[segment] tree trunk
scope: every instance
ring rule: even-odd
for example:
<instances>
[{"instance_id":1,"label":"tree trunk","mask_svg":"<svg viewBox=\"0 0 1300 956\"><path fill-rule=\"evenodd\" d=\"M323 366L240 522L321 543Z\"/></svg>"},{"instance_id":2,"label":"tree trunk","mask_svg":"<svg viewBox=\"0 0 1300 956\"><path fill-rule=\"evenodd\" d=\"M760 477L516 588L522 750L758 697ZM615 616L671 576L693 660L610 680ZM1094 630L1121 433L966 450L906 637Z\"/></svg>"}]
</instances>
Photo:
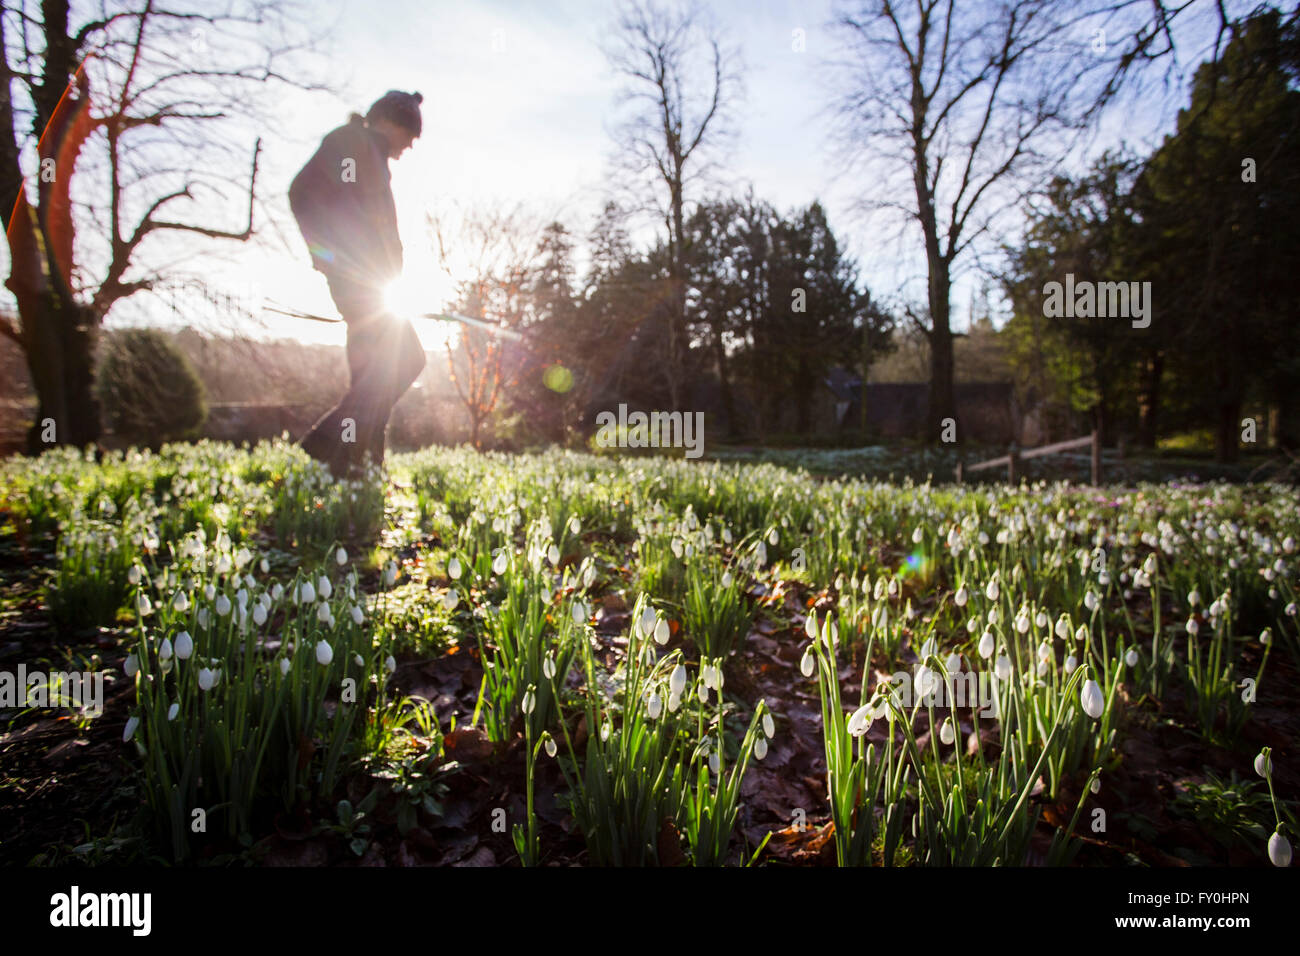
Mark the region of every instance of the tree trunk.
<instances>
[{"instance_id":1,"label":"tree trunk","mask_svg":"<svg viewBox=\"0 0 1300 956\"><path fill-rule=\"evenodd\" d=\"M1234 463L1238 458L1241 422L1241 403L1239 399L1230 397L1222 397L1217 407L1216 448L1216 461L1223 463Z\"/></svg>"},{"instance_id":2,"label":"tree trunk","mask_svg":"<svg viewBox=\"0 0 1300 956\"><path fill-rule=\"evenodd\" d=\"M1155 449L1158 435L1158 419L1164 360L1163 353L1156 352L1145 365L1142 394L1139 400L1139 425L1137 438L1139 446L1148 449Z\"/></svg>"},{"instance_id":3,"label":"tree trunk","mask_svg":"<svg viewBox=\"0 0 1300 956\"><path fill-rule=\"evenodd\" d=\"M727 435L734 435L738 428L733 390L731 385L722 335L719 331L714 337L714 352L724 410L727 420Z\"/></svg>"},{"instance_id":4,"label":"tree trunk","mask_svg":"<svg viewBox=\"0 0 1300 956\"><path fill-rule=\"evenodd\" d=\"M927 417L928 443L937 443L941 440L945 418L957 419L955 403L953 342L950 326L950 277L948 264L936 255L929 254L929 299L931 326L929 332L930 356L930 376ZM963 437L959 428L956 439L960 442Z\"/></svg>"}]
</instances>

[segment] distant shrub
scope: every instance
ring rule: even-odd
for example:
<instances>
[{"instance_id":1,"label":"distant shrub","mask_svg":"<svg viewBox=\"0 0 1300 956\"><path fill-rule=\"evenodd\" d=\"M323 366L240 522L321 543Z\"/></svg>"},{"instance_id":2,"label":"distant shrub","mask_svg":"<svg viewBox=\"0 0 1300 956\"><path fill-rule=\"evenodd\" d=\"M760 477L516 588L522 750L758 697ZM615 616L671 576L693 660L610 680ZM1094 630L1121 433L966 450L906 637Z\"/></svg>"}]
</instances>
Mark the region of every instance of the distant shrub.
<instances>
[{"instance_id":1,"label":"distant shrub","mask_svg":"<svg viewBox=\"0 0 1300 956\"><path fill-rule=\"evenodd\" d=\"M106 423L117 436L131 444L156 449L166 442L196 438L207 416L207 407L202 383L189 360L163 333L152 329L130 329L108 336L104 344L96 384L96 393Z\"/></svg>"}]
</instances>

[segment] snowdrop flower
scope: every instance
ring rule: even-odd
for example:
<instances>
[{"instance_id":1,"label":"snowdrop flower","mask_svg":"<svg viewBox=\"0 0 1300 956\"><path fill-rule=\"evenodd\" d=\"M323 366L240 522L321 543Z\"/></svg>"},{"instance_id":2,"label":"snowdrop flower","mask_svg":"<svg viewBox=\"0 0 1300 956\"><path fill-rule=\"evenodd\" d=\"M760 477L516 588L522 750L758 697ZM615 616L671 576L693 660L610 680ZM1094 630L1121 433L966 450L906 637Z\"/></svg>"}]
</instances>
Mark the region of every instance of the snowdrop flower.
<instances>
[{"instance_id":1,"label":"snowdrop flower","mask_svg":"<svg viewBox=\"0 0 1300 956\"><path fill-rule=\"evenodd\" d=\"M959 607L965 606L968 600L969 594L967 587L963 583L954 595L954 603Z\"/></svg>"},{"instance_id":2,"label":"snowdrop flower","mask_svg":"<svg viewBox=\"0 0 1300 956\"><path fill-rule=\"evenodd\" d=\"M158 656L160 661L167 661L173 656L173 646L170 638L164 638L159 647Z\"/></svg>"},{"instance_id":3,"label":"snowdrop flower","mask_svg":"<svg viewBox=\"0 0 1300 956\"><path fill-rule=\"evenodd\" d=\"M1070 634L1070 624L1068 619L1065 615L1061 615L1057 621L1054 630L1055 635L1060 639L1064 639Z\"/></svg>"},{"instance_id":4,"label":"snowdrop flower","mask_svg":"<svg viewBox=\"0 0 1300 956\"><path fill-rule=\"evenodd\" d=\"M571 534L576 535L580 534L581 528L581 523L579 517L576 515L572 515L569 520L568 527Z\"/></svg>"},{"instance_id":5,"label":"snowdrop flower","mask_svg":"<svg viewBox=\"0 0 1300 956\"><path fill-rule=\"evenodd\" d=\"M346 564L348 556L346 550L340 546L335 553L335 560L337 565L341 567Z\"/></svg>"},{"instance_id":6,"label":"snowdrop flower","mask_svg":"<svg viewBox=\"0 0 1300 956\"><path fill-rule=\"evenodd\" d=\"M180 660L187 660L192 656L193 650L193 641L191 636L186 630L178 633L174 642L174 649L176 658Z\"/></svg>"},{"instance_id":7,"label":"snowdrop flower","mask_svg":"<svg viewBox=\"0 0 1300 956\"><path fill-rule=\"evenodd\" d=\"M754 741L753 752L756 759L761 761L766 757L768 750L768 746L767 739L763 737L759 737Z\"/></svg>"},{"instance_id":8,"label":"snowdrop flower","mask_svg":"<svg viewBox=\"0 0 1300 956\"><path fill-rule=\"evenodd\" d=\"M988 583L985 590L986 598L991 601L997 601L1000 591L998 581L995 575Z\"/></svg>"},{"instance_id":9,"label":"snowdrop flower","mask_svg":"<svg viewBox=\"0 0 1300 956\"><path fill-rule=\"evenodd\" d=\"M849 719L847 729L851 736L860 737L867 733L872 722L872 707L869 703L856 710Z\"/></svg>"},{"instance_id":10,"label":"snowdrop flower","mask_svg":"<svg viewBox=\"0 0 1300 956\"><path fill-rule=\"evenodd\" d=\"M952 745L955 739L955 730L954 730L951 717L948 717L941 725L939 734L941 743L945 745Z\"/></svg>"},{"instance_id":11,"label":"snowdrop flower","mask_svg":"<svg viewBox=\"0 0 1300 956\"><path fill-rule=\"evenodd\" d=\"M386 658L384 664L385 670L390 674L394 673L397 667L397 663L394 656L390 654Z\"/></svg>"},{"instance_id":12,"label":"snowdrop flower","mask_svg":"<svg viewBox=\"0 0 1300 956\"><path fill-rule=\"evenodd\" d=\"M1053 651L1051 646L1047 641L1043 641L1039 646L1037 651L1039 660L1045 663L1053 658Z\"/></svg>"},{"instance_id":13,"label":"snowdrop flower","mask_svg":"<svg viewBox=\"0 0 1300 956\"><path fill-rule=\"evenodd\" d=\"M282 598L284 591L283 586L277 581L272 587L270 594L270 597L273 602L278 602Z\"/></svg>"},{"instance_id":14,"label":"snowdrop flower","mask_svg":"<svg viewBox=\"0 0 1300 956\"><path fill-rule=\"evenodd\" d=\"M200 690L209 692L216 682L216 676L215 671L205 667L198 671L197 679Z\"/></svg>"},{"instance_id":15,"label":"snowdrop flower","mask_svg":"<svg viewBox=\"0 0 1300 956\"><path fill-rule=\"evenodd\" d=\"M132 653L126 657L124 664L124 671L127 677L134 677L139 671L139 662L136 654Z\"/></svg>"},{"instance_id":16,"label":"snowdrop flower","mask_svg":"<svg viewBox=\"0 0 1300 956\"><path fill-rule=\"evenodd\" d=\"M536 703L536 698L533 685L529 685L522 699L521 708L523 714L529 715L534 711Z\"/></svg>"},{"instance_id":17,"label":"snowdrop flower","mask_svg":"<svg viewBox=\"0 0 1300 956\"><path fill-rule=\"evenodd\" d=\"M920 653L920 657L924 660L936 652L936 642L934 638L930 636L923 644Z\"/></svg>"},{"instance_id":18,"label":"snowdrop flower","mask_svg":"<svg viewBox=\"0 0 1300 956\"><path fill-rule=\"evenodd\" d=\"M688 677L686 669L682 663L678 663L673 670L670 676L669 684L670 694L680 696L684 691Z\"/></svg>"},{"instance_id":19,"label":"snowdrop flower","mask_svg":"<svg viewBox=\"0 0 1300 956\"><path fill-rule=\"evenodd\" d=\"M653 634L657 621L657 615L655 611L652 607L647 606L643 611L639 619L639 625L642 634L648 636Z\"/></svg>"},{"instance_id":20,"label":"snowdrop flower","mask_svg":"<svg viewBox=\"0 0 1300 956\"><path fill-rule=\"evenodd\" d=\"M1027 633L1030 626L1030 619L1027 610L1022 608L1015 620L1014 625L1017 632L1021 634Z\"/></svg>"},{"instance_id":21,"label":"snowdrop flower","mask_svg":"<svg viewBox=\"0 0 1300 956\"><path fill-rule=\"evenodd\" d=\"M140 567L137 565L133 565L129 570L127 575L129 583L134 586L139 584L142 578Z\"/></svg>"},{"instance_id":22,"label":"snowdrop flower","mask_svg":"<svg viewBox=\"0 0 1300 956\"><path fill-rule=\"evenodd\" d=\"M581 626L589 620L590 616L590 612L589 608L585 602L579 600L574 602L571 609L572 618L574 623Z\"/></svg>"},{"instance_id":23,"label":"snowdrop flower","mask_svg":"<svg viewBox=\"0 0 1300 956\"><path fill-rule=\"evenodd\" d=\"M1001 654L995 662L995 673L999 680L1004 681L1008 681L1012 673L1012 665L1010 659L1007 655Z\"/></svg>"},{"instance_id":24,"label":"snowdrop flower","mask_svg":"<svg viewBox=\"0 0 1300 956\"><path fill-rule=\"evenodd\" d=\"M309 581L303 582L299 591L299 598L300 602L305 604L314 602L316 598L316 592L313 584Z\"/></svg>"},{"instance_id":25,"label":"snowdrop flower","mask_svg":"<svg viewBox=\"0 0 1300 956\"><path fill-rule=\"evenodd\" d=\"M1077 666L1077 659L1074 654L1068 654L1063 663L1063 669L1066 675L1070 675Z\"/></svg>"},{"instance_id":26,"label":"snowdrop flower","mask_svg":"<svg viewBox=\"0 0 1300 956\"><path fill-rule=\"evenodd\" d=\"M548 654L543 660L542 669L544 676L549 680L553 680L557 670L556 662L552 656Z\"/></svg>"},{"instance_id":27,"label":"snowdrop flower","mask_svg":"<svg viewBox=\"0 0 1300 956\"><path fill-rule=\"evenodd\" d=\"M981 658L988 659L993 654L995 647L995 643L994 638L990 631L986 630L981 637L978 646L978 652Z\"/></svg>"},{"instance_id":28,"label":"snowdrop flower","mask_svg":"<svg viewBox=\"0 0 1300 956\"><path fill-rule=\"evenodd\" d=\"M1099 793L1101 788L1100 779L1095 777L1090 784L1090 791L1095 794Z\"/></svg>"},{"instance_id":29,"label":"snowdrop flower","mask_svg":"<svg viewBox=\"0 0 1300 956\"><path fill-rule=\"evenodd\" d=\"M354 663L359 667L364 667L364 658L358 653L354 653Z\"/></svg>"},{"instance_id":30,"label":"snowdrop flower","mask_svg":"<svg viewBox=\"0 0 1300 956\"><path fill-rule=\"evenodd\" d=\"M172 604L173 609L178 612L183 613L189 609L189 601L187 595L182 591L177 591L173 599Z\"/></svg>"},{"instance_id":31,"label":"snowdrop flower","mask_svg":"<svg viewBox=\"0 0 1300 956\"><path fill-rule=\"evenodd\" d=\"M918 525L912 534L912 542L915 544L920 544L923 540L923 533L922 528Z\"/></svg>"},{"instance_id":32,"label":"snowdrop flower","mask_svg":"<svg viewBox=\"0 0 1300 956\"><path fill-rule=\"evenodd\" d=\"M1284 610L1287 615L1293 617L1297 617L1297 607L1296 603L1292 602L1287 604Z\"/></svg>"},{"instance_id":33,"label":"snowdrop flower","mask_svg":"<svg viewBox=\"0 0 1300 956\"><path fill-rule=\"evenodd\" d=\"M317 614L318 621L327 625L333 625L333 620L332 612L329 605L325 603L321 603L318 607Z\"/></svg>"},{"instance_id":34,"label":"snowdrop flower","mask_svg":"<svg viewBox=\"0 0 1300 956\"><path fill-rule=\"evenodd\" d=\"M1049 621L1047 614L1043 611L1039 610L1035 618L1035 625L1040 628L1046 627Z\"/></svg>"},{"instance_id":35,"label":"snowdrop flower","mask_svg":"<svg viewBox=\"0 0 1300 956\"><path fill-rule=\"evenodd\" d=\"M709 688L707 684L702 681L697 684L697 698L702 703L708 703L709 695Z\"/></svg>"},{"instance_id":36,"label":"snowdrop flower","mask_svg":"<svg viewBox=\"0 0 1300 956\"><path fill-rule=\"evenodd\" d=\"M1198 634L1200 626L1196 618L1194 616L1189 618L1186 624L1186 631L1194 637Z\"/></svg>"},{"instance_id":37,"label":"snowdrop flower","mask_svg":"<svg viewBox=\"0 0 1300 956\"><path fill-rule=\"evenodd\" d=\"M140 615L143 616L150 614L152 610L152 605L148 596L142 593L137 600L137 608Z\"/></svg>"},{"instance_id":38,"label":"snowdrop flower","mask_svg":"<svg viewBox=\"0 0 1300 956\"><path fill-rule=\"evenodd\" d=\"M1201 598L1198 590L1193 589L1188 595L1188 605L1194 607L1200 604Z\"/></svg>"},{"instance_id":39,"label":"snowdrop flower","mask_svg":"<svg viewBox=\"0 0 1300 956\"><path fill-rule=\"evenodd\" d=\"M1259 776L1266 778L1272 771L1271 756L1262 750L1254 759L1254 769Z\"/></svg>"},{"instance_id":40,"label":"snowdrop flower","mask_svg":"<svg viewBox=\"0 0 1300 956\"><path fill-rule=\"evenodd\" d=\"M126 722L122 739L124 743L129 741L134 735L140 721L137 716L130 716Z\"/></svg>"},{"instance_id":41,"label":"snowdrop flower","mask_svg":"<svg viewBox=\"0 0 1300 956\"><path fill-rule=\"evenodd\" d=\"M1096 594L1090 588L1085 594L1084 601L1085 607L1090 611L1095 611L1099 604L1099 600Z\"/></svg>"},{"instance_id":42,"label":"snowdrop flower","mask_svg":"<svg viewBox=\"0 0 1300 956\"><path fill-rule=\"evenodd\" d=\"M1108 586L1112 580L1108 571L1103 570L1099 574L1098 581L1100 586Z\"/></svg>"},{"instance_id":43,"label":"snowdrop flower","mask_svg":"<svg viewBox=\"0 0 1300 956\"><path fill-rule=\"evenodd\" d=\"M1132 668L1137 666L1139 659L1138 651L1134 648L1130 648L1126 653L1125 657L1125 661L1128 667Z\"/></svg>"},{"instance_id":44,"label":"snowdrop flower","mask_svg":"<svg viewBox=\"0 0 1300 956\"><path fill-rule=\"evenodd\" d=\"M815 664L814 654L812 646L809 646L802 657L800 664L800 670L804 677L808 678L812 676L814 670Z\"/></svg>"},{"instance_id":45,"label":"snowdrop flower","mask_svg":"<svg viewBox=\"0 0 1300 956\"><path fill-rule=\"evenodd\" d=\"M657 719L662 712L663 702L657 690L651 692L647 701L647 716L652 720Z\"/></svg>"},{"instance_id":46,"label":"snowdrop flower","mask_svg":"<svg viewBox=\"0 0 1300 956\"><path fill-rule=\"evenodd\" d=\"M713 752L709 754L708 763L710 772L715 775L719 773L720 767L720 759L717 752Z\"/></svg>"},{"instance_id":47,"label":"snowdrop flower","mask_svg":"<svg viewBox=\"0 0 1300 956\"><path fill-rule=\"evenodd\" d=\"M1267 646L1271 645L1272 641L1271 628L1266 628L1261 633L1259 639L1262 645Z\"/></svg>"},{"instance_id":48,"label":"snowdrop flower","mask_svg":"<svg viewBox=\"0 0 1300 956\"><path fill-rule=\"evenodd\" d=\"M1275 831L1270 838L1268 844L1268 854L1271 862L1277 867L1289 867L1292 859L1292 849L1288 840L1280 831Z\"/></svg>"},{"instance_id":49,"label":"snowdrop flower","mask_svg":"<svg viewBox=\"0 0 1300 956\"><path fill-rule=\"evenodd\" d=\"M457 557L452 556L448 562L447 569L449 577L453 580L457 580L461 577L462 571L462 567Z\"/></svg>"},{"instance_id":50,"label":"snowdrop flower","mask_svg":"<svg viewBox=\"0 0 1300 956\"><path fill-rule=\"evenodd\" d=\"M764 734L767 738L773 738L775 731L775 724L771 713L765 713L762 720L762 727Z\"/></svg>"},{"instance_id":51,"label":"snowdrop flower","mask_svg":"<svg viewBox=\"0 0 1300 956\"><path fill-rule=\"evenodd\" d=\"M552 758L556 757L557 749L557 745L553 737L548 734L544 744L547 755Z\"/></svg>"},{"instance_id":52,"label":"snowdrop flower","mask_svg":"<svg viewBox=\"0 0 1300 956\"><path fill-rule=\"evenodd\" d=\"M328 600L332 594L332 585L328 578L323 575L318 579L317 590L318 595L321 600Z\"/></svg>"},{"instance_id":53,"label":"snowdrop flower","mask_svg":"<svg viewBox=\"0 0 1300 956\"><path fill-rule=\"evenodd\" d=\"M734 578L729 570L724 572L721 578L721 583L723 587L729 587L732 585Z\"/></svg>"},{"instance_id":54,"label":"snowdrop flower","mask_svg":"<svg viewBox=\"0 0 1300 956\"><path fill-rule=\"evenodd\" d=\"M1100 688L1096 681L1090 679L1085 682L1081 692L1081 704L1084 711L1089 717L1095 720L1100 718L1104 712L1105 704L1104 697Z\"/></svg>"},{"instance_id":55,"label":"snowdrop flower","mask_svg":"<svg viewBox=\"0 0 1300 956\"><path fill-rule=\"evenodd\" d=\"M560 557L560 553L558 548L553 542L547 550L547 560L554 566L558 564Z\"/></svg>"},{"instance_id":56,"label":"snowdrop flower","mask_svg":"<svg viewBox=\"0 0 1300 956\"><path fill-rule=\"evenodd\" d=\"M215 609L217 614L222 617L226 616L230 613L232 606L230 599L223 593L217 596L215 604Z\"/></svg>"},{"instance_id":57,"label":"snowdrop flower","mask_svg":"<svg viewBox=\"0 0 1300 956\"><path fill-rule=\"evenodd\" d=\"M266 558L262 558L260 562L259 567L263 574L269 573L269 569L270 567L269 562Z\"/></svg>"},{"instance_id":58,"label":"snowdrop flower","mask_svg":"<svg viewBox=\"0 0 1300 956\"><path fill-rule=\"evenodd\" d=\"M936 675L926 665L921 665L917 670L914 681L915 690L917 694L923 697L930 693L934 686L938 683Z\"/></svg>"},{"instance_id":59,"label":"snowdrop flower","mask_svg":"<svg viewBox=\"0 0 1300 956\"><path fill-rule=\"evenodd\" d=\"M961 671L961 658L958 653L954 652L945 659L944 666L950 676Z\"/></svg>"},{"instance_id":60,"label":"snowdrop flower","mask_svg":"<svg viewBox=\"0 0 1300 956\"><path fill-rule=\"evenodd\" d=\"M286 657L280 659L279 666L282 675L287 676L291 667L291 661Z\"/></svg>"},{"instance_id":61,"label":"snowdrop flower","mask_svg":"<svg viewBox=\"0 0 1300 956\"><path fill-rule=\"evenodd\" d=\"M179 711L179 702L173 702L170 706L168 711L167 718L168 722L174 721Z\"/></svg>"},{"instance_id":62,"label":"snowdrop flower","mask_svg":"<svg viewBox=\"0 0 1300 956\"><path fill-rule=\"evenodd\" d=\"M662 646L668 642L670 635L670 628L667 620L661 618L656 622L653 632L654 639L656 643Z\"/></svg>"},{"instance_id":63,"label":"snowdrop flower","mask_svg":"<svg viewBox=\"0 0 1300 956\"><path fill-rule=\"evenodd\" d=\"M315 651L315 655L318 663L322 666L327 666L333 661L333 651L331 646L326 640L320 640L316 646Z\"/></svg>"},{"instance_id":64,"label":"snowdrop flower","mask_svg":"<svg viewBox=\"0 0 1300 956\"><path fill-rule=\"evenodd\" d=\"M396 564L390 561L385 569L383 579L386 586L390 587L394 585L397 579L398 575ZM495 570L495 562L494 567Z\"/></svg>"}]
</instances>

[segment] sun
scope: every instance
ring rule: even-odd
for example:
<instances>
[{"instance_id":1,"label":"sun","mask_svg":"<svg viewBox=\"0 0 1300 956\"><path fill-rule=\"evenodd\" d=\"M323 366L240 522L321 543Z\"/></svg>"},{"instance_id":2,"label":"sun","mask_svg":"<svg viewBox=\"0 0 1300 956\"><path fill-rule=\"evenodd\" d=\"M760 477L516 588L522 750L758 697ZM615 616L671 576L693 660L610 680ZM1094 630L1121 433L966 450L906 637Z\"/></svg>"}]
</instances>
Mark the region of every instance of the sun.
<instances>
[{"instance_id":1,"label":"sun","mask_svg":"<svg viewBox=\"0 0 1300 956\"><path fill-rule=\"evenodd\" d=\"M426 313L439 313L446 310L454 294L454 283L442 273L433 271L420 274L407 273L390 283L384 290L384 300L387 308L401 318L411 319Z\"/></svg>"},{"instance_id":2,"label":"sun","mask_svg":"<svg viewBox=\"0 0 1300 956\"><path fill-rule=\"evenodd\" d=\"M421 272L408 272L391 283L384 290L384 305L397 317L411 321L425 349L429 351L442 350L448 343L454 343L459 330L455 323L437 321L420 317L445 312L451 304L455 294L455 282L446 273L439 270L430 270Z\"/></svg>"}]
</instances>

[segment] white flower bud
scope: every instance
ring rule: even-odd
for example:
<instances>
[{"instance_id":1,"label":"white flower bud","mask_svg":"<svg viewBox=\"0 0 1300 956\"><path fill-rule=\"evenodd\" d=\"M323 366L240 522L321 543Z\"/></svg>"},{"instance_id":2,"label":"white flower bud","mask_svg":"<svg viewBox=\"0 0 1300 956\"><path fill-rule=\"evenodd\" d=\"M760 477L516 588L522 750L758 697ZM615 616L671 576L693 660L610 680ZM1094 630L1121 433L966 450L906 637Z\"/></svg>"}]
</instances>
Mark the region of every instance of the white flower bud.
<instances>
[{"instance_id":1,"label":"white flower bud","mask_svg":"<svg viewBox=\"0 0 1300 956\"><path fill-rule=\"evenodd\" d=\"M126 722L122 739L124 743L129 741L133 737L140 722L138 716L130 716Z\"/></svg>"},{"instance_id":2,"label":"white flower bud","mask_svg":"<svg viewBox=\"0 0 1300 956\"><path fill-rule=\"evenodd\" d=\"M1287 838L1280 833L1275 831L1270 838L1268 844L1268 853L1270 861L1277 867L1289 867L1292 859L1292 849Z\"/></svg>"},{"instance_id":3,"label":"white flower bud","mask_svg":"<svg viewBox=\"0 0 1300 956\"><path fill-rule=\"evenodd\" d=\"M1100 718L1104 712L1105 706L1104 696L1096 681L1090 679L1085 682L1081 692L1081 704L1084 711L1089 717L1095 720Z\"/></svg>"},{"instance_id":4,"label":"white flower bud","mask_svg":"<svg viewBox=\"0 0 1300 956\"><path fill-rule=\"evenodd\" d=\"M320 640L316 646L315 651L316 659L321 666L327 666L333 661L333 650L330 644L324 640Z\"/></svg>"}]
</instances>

